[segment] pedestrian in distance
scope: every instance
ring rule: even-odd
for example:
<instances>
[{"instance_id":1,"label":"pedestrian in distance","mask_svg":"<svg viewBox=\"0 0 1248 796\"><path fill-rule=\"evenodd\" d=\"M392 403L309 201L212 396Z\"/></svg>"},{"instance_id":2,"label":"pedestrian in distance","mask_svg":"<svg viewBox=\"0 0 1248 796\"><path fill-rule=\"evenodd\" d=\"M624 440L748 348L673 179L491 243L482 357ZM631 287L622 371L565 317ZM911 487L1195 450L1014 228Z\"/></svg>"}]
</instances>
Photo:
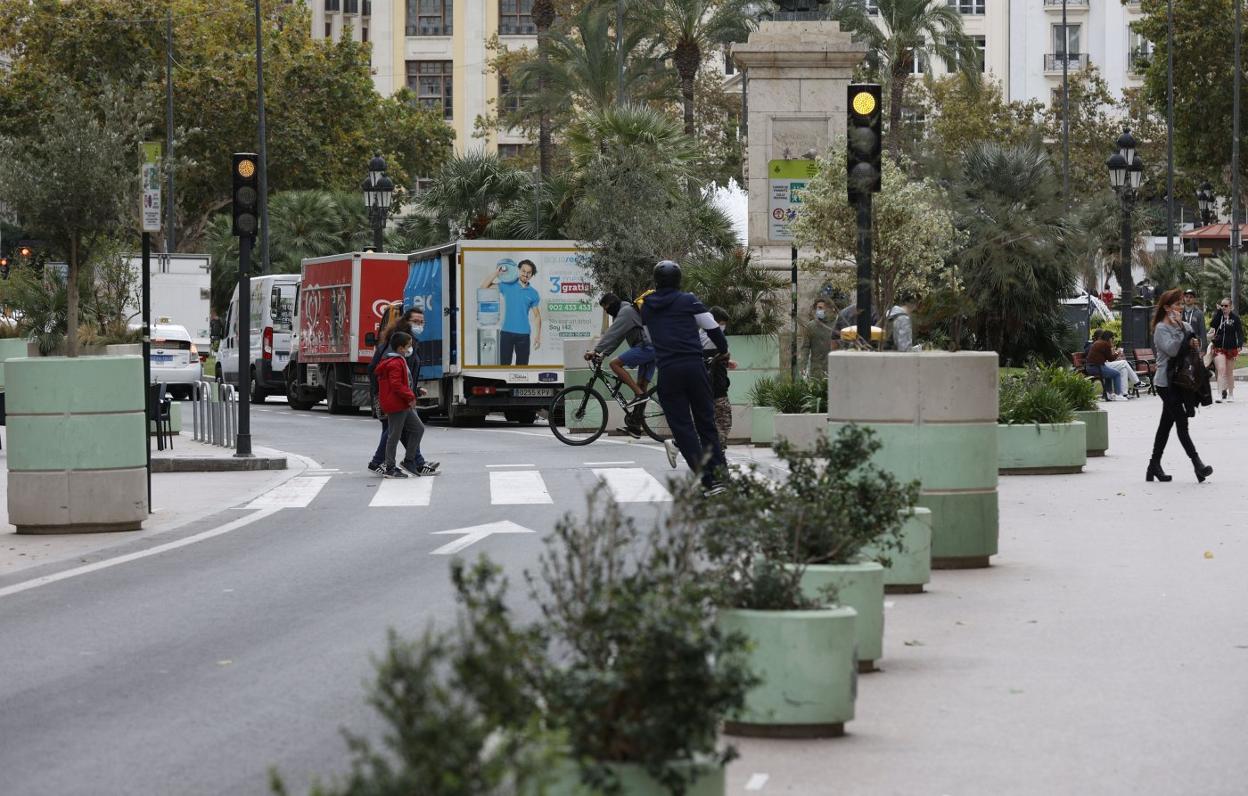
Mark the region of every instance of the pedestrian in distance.
<instances>
[{"instance_id":1,"label":"pedestrian in distance","mask_svg":"<svg viewBox=\"0 0 1248 796\"><path fill-rule=\"evenodd\" d=\"M821 297L815 301L812 308L812 316L804 330L802 361L806 364L805 371L813 378L826 378L827 368L827 354L837 346L839 335L835 320L835 314L828 300Z\"/></svg>"},{"instance_id":2,"label":"pedestrian in distance","mask_svg":"<svg viewBox=\"0 0 1248 796\"><path fill-rule=\"evenodd\" d=\"M380 406L387 419L388 431L384 462L384 478L407 478L409 473L396 467L397 448L401 440L407 452L418 451L424 428L415 411L417 397L407 359L414 347L412 336L405 331L396 331L390 336L389 349L376 369ZM422 472L419 466L412 467L406 460L403 466L415 475L433 474Z\"/></svg>"},{"instance_id":3,"label":"pedestrian in distance","mask_svg":"<svg viewBox=\"0 0 1248 796\"><path fill-rule=\"evenodd\" d=\"M916 308L917 302L916 298L912 293L899 291L896 299L898 303L891 308L886 315L883 339L883 349L904 352L910 351L914 345L912 314Z\"/></svg>"},{"instance_id":4,"label":"pedestrian in distance","mask_svg":"<svg viewBox=\"0 0 1248 796\"><path fill-rule=\"evenodd\" d=\"M1198 303L1195 291L1190 288L1184 291L1184 304L1182 321L1191 326L1200 346L1203 351L1208 343L1207 332L1204 310Z\"/></svg>"},{"instance_id":5,"label":"pedestrian in distance","mask_svg":"<svg viewBox=\"0 0 1248 796\"><path fill-rule=\"evenodd\" d=\"M1195 399L1172 379L1185 357L1195 357L1202 374L1204 365L1199 362L1200 351L1193 330L1182 321L1181 294L1177 288L1164 292L1160 297L1153 316L1153 345L1156 355L1156 370L1154 384L1162 402L1162 410L1145 479L1166 482L1173 480L1161 467L1161 461L1172 428L1176 430L1180 443L1191 460L1197 480L1202 483L1213 472L1213 468L1203 464L1189 435L1188 418L1195 415Z\"/></svg>"},{"instance_id":6,"label":"pedestrian in distance","mask_svg":"<svg viewBox=\"0 0 1248 796\"><path fill-rule=\"evenodd\" d=\"M643 296L641 306L642 319L656 350L658 369L658 396L677 447L691 470L700 476L705 494L710 497L726 490L719 480L727 465L719 440L714 418L714 400L698 329L704 329L716 348L716 356L727 360L728 346L726 338L710 311L691 293L681 291L681 267L673 261L663 260L656 265L654 271L655 290Z\"/></svg>"},{"instance_id":7,"label":"pedestrian in distance","mask_svg":"<svg viewBox=\"0 0 1248 796\"><path fill-rule=\"evenodd\" d=\"M370 471L379 475L386 475L385 458L389 436L389 419L380 406L379 380L377 376L377 369L387 354L395 352L393 344L395 335L401 331L411 338L412 344L405 360L409 371L412 390L416 396L423 395L425 391L417 386L421 363L415 344L424 330L424 312L414 306L401 314L395 313L380 333L368 371L373 402L373 415L381 421L382 428L378 445L368 465ZM417 412L413 409L414 422L419 426L419 432L415 437L414 447L408 447L408 440L404 439L405 456L400 466L411 474L426 476L436 474L441 463L426 460L420 450L420 442L423 438L424 426Z\"/></svg>"},{"instance_id":8,"label":"pedestrian in distance","mask_svg":"<svg viewBox=\"0 0 1248 796\"><path fill-rule=\"evenodd\" d=\"M1212 317L1210 328L1214 364L1217 375L1220 397L1217 402L1225 401L1233 402L1235 384L1234 375L1235 363L1244 342L1244 328L1239 315L1233 310L1230 298L1223 298Z\"/></svg>"},{"instance_id":9,"label":"pedestrian in distance","mask_svg":"<svg viewBox=\"0 0 1248 796\"><path fill-rule=\"evenodd\" d=\"M716 346L705 330L699 329L699 334L707 360L708 373L711 383L712 395L714 402L714 417L721 449L726 451L732 424L732 409L729 397L730 381L727 371L736 369L737 362L719 357ZM724 308L716 306L711 308L711 314L726 337L729 316Z\"/></svg>"}]
</instances>

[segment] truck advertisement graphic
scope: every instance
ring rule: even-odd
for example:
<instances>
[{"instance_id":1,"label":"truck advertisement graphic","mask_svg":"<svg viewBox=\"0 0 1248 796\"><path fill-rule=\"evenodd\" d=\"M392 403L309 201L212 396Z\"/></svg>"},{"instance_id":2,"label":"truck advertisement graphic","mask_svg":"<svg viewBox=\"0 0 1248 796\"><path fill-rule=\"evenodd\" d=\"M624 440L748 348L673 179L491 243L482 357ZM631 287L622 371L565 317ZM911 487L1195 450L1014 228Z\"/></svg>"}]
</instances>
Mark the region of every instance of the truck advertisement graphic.
<instances>
[{"instance_id":1,"label":"truck advertisement graphic","mask_svg":"<svg viewBox=\"0 0 1248 796\"><path fill-rule=\"evenodd\" d=\"M465 368L562 368L564 341L589 339L599 332L602 312L595 301L575 249L542 247L505 249L467 244L460 246L463 265L461 286L462 328L461 348Z\"/></svg>"},{"instance_id":2,"label":"truck advertisement graphic","mask_svg":"<svg viewBox=\"0 0 1248 796\"><path fill-rule=\"evenodd\" d=\"M411 261L409 268L409 273L403 294L403 309L419 308L424 312L426 317L425 329L417 343L421 364L419 379L440 379L443 374L443 325L440 320L444 317L442 295L442 257L436 254Z\"/></svg>"}]
</instances>

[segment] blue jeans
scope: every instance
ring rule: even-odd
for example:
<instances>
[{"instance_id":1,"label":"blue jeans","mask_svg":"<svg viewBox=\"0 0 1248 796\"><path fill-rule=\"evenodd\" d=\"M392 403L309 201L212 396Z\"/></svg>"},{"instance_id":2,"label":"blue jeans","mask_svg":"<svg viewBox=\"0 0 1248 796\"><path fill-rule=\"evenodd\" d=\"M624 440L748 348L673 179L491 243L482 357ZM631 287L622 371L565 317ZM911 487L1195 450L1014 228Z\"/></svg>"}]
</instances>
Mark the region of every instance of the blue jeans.
<instances>
[{"instance_id":1,"label":"blue jeans","mask_svg":"<svg viewBox=\"0 0 1248 796\"><path fill-rule=\"evenodd\" d=\"M1085 370L1089 375L1098 377L1103 380L1107 379L1111 381L1112 385L1112 390L1114 394L1121 395L1125 393L1124 375L1116 369L1110 368L1105 368L1095 365L1085 366Z\"/></svg>"}]
</instances>

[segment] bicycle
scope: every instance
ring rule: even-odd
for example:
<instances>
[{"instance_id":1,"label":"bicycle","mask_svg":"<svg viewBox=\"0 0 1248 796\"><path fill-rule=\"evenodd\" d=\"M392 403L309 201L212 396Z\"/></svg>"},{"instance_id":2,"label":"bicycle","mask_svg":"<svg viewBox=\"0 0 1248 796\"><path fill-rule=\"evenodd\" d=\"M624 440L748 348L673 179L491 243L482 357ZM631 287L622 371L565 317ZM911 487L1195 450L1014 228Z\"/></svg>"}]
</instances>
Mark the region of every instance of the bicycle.
<instances>
[{"instance_id":1,"label":"bicycle","mask_svg":"<svg viewBox=\"0 0 1248 796\"><path fill-rule=\"evenodd\" d=\"M554 396L548 411L548 423L555 436L563 443L575 446L587 445L599 438L606 429L609 417L606 399L594 386L601 380L610 395L627 415L631 401L621 393L621 380L604 372L601 358L594 358L593 373L587 385L566 387ZM664 442L669 436L661 407L656 396L656 387L651 387L644 395L639 418L642 429L649 437L658 442Z\"/></svg>"}]
</instances>

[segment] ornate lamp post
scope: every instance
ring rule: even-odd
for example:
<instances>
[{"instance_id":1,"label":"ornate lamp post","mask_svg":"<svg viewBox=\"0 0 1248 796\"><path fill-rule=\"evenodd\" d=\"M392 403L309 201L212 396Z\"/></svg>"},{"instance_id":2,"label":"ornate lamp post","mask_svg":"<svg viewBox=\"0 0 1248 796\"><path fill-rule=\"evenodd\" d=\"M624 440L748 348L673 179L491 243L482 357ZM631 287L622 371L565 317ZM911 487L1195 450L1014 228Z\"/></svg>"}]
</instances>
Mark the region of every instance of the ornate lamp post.
<instances>
[{"instance_id":1,"label":"ornate lamp post","mask_svg":"<svg viewBox=\"0 0 1248 796\"><path fill-rule=\"evenodd\" d=\"M1214 216L1213 207L1215 199L1213 191L1213 187L1208 181L1204 181L1199 187L1196 195L1201 218L1203 226L1208 226L1213 223Z\"/></svg>"},{"instance_id":2,"label":"ornate lamp post","mask_svg":"<svg viewBox=\"0 0 1248 796\"><path fill-rule=\"evenodd\" d=\"M368 176L361 185L373 232L373 250L382 251L384 247L384 231L393 196L394 184L385 174L386 164L378 152L371 160L368 167Z\"/></svg>"},{"instance_id":3,"label":"ornate lamp post","mask_svg":"<svg viewBox=\"0 0 1248 796\"><path fill-rule=\"evenodd\" d=\"M1119 150L1107 160L1111 188L1119 195L1122 208L1122 232L1120 273L1119 277L1122 303L1122 347L1125 353L1131 355L1137 342L1134 338L1131 314L1132 310L1134 283L1132 272L1132 214L1143 176L1144 164L1136 152L1137 142L1126 128L1115 144Z\"/></svg>"}]
</instances>

